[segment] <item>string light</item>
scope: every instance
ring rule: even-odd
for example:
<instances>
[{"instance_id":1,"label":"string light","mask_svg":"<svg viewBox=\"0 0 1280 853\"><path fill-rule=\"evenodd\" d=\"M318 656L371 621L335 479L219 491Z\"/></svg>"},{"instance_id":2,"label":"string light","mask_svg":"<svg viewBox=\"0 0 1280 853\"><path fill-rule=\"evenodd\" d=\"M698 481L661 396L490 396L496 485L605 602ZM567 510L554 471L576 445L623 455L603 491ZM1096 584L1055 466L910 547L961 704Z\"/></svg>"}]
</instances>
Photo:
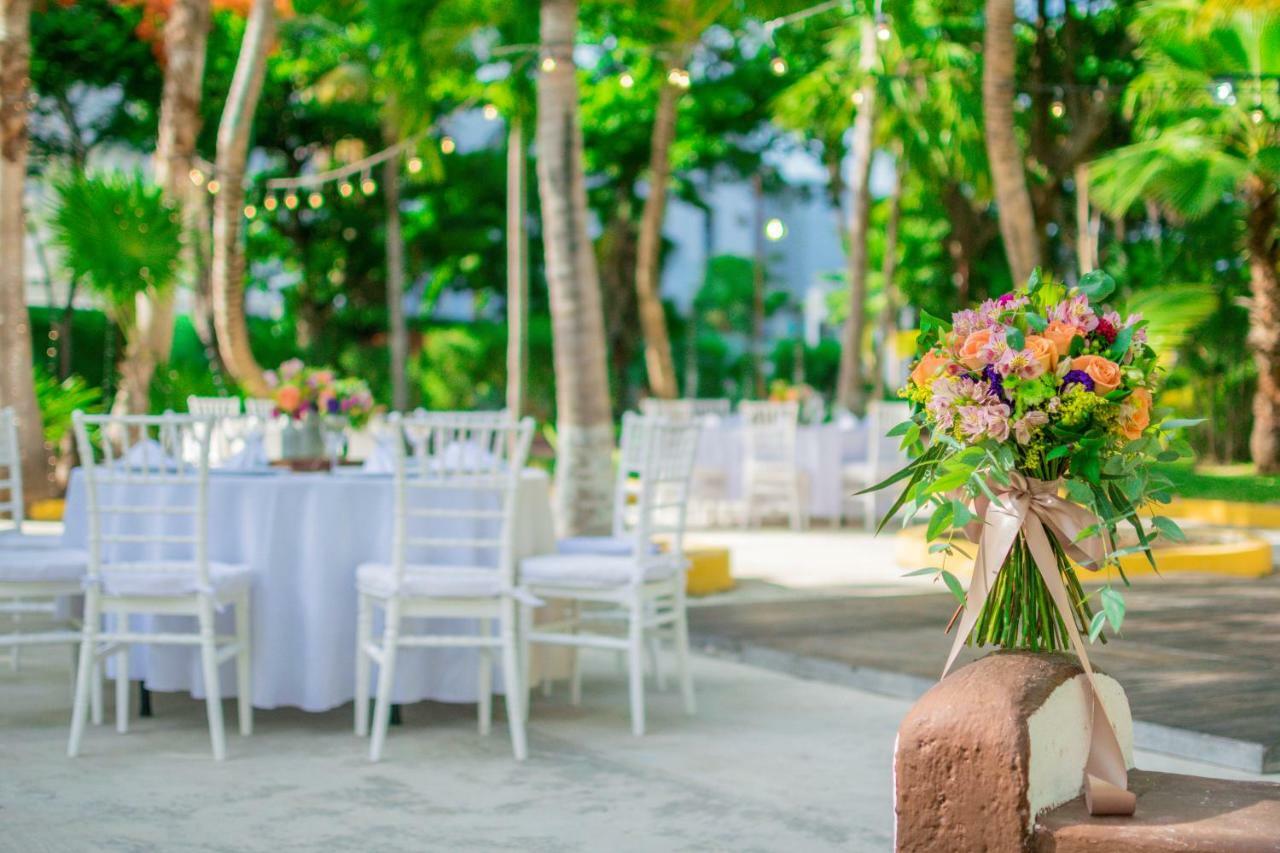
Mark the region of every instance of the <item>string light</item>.
<instances>
[{"instance_id":1,"label":"string light","mask_svg":"<svg viewBox=\"0 0 1280 853\"><path fill-rule=\"evenodd\" d=\"M205 182L205 174L199 168L192 168L188 174L189 178L193 185L199 187Z\"/></svg>"},{"instance_id":2,"label":"string light","mask_svg":"<svg viewBox=\"0 0 1280 853\"><path fill-rule=\"evenodd\" d=\"M276 210L278 206L278 199L274 194L268 193L265 197L263 203L264 208L269 212L272 212Z\"/></svg>"},{"instance_id":3,"label":"string light","mask_svg":"<svg viewBox=\"0 0 1280 853\"><path fill-rule=\"evenodd\" d=\"M1233 103L1235 99L1234 92L1234 86L1230 80L1223 80L1215 83L1214 94L1215 98L1220 102L1225 103Z\"/></svg>"},{"instance_id":4,"label":"string light","mask_svg":"<svg viewBox=\"0 0 1280 853\"><path fill-rule=\"evenodd\" d=\"M220 182L216 179L211 179L207 182L206 187L207 191L212 195L216 195L220 190Z\"/></svg>"},{"instance_id":5,"label":"string light","mask_svg":"<svg viewBox=\"0 0 1280 853\"><path fill-rule=\"evenodd\" d=\"M247 204L244 208L244 214L247 219L254 219L257 213L257 209L255 205L251 204Z\"/></svg>"},{"instance_id":6,"label":"string light","mask_svg":"<svg viewBox=\"0 0 1280 853\"><path fill-rule=\"evenodd\" d=\"M864 97L863 93L860 89L854 91L851 95L850 99L853 105L860 106L863 102Z\"/></svg>"},{"instance_id":7,"label":"string light","mask_svg":"<svg viewBox=\"0 0 1280 853\"><path fill-rule=\"evenodd\" d=\"M1266 116L1261 108L1255 108L1251 113L1251 120L1256 124L1261 124Z\"/></svg>"},{"instance_id":8,"label":"string light","mask_svg":"<svg viewBox=\"0 0 1280 853\"><path fill-rule=\"evenodd\" d=\"M370 174L366 173L362 178L360 186L362 193L367 196L372 195L376 190L376 184Z\"/></svg>"},{"instance_id":9,"label":"string light","mask_svg":"<svg viewBox=\"0 0 1280 853\"><path fill-rule=\"evenodd\" d=\"M785 237L787 233L787 228L781 219L775 218L770 218L765 225L764 230L766 238L774 242L779 241Z\"/></svg>"},{"instance_id":10,"label":"string light","mask_svg":"<svg viewBox=\"0 0 1280 853\"><path fill-rule=\"evenodd\" d=\"M691 82L690 74L687 70L680 68L674 68L669 71L667 79L669 83L682 89L686 89L690 88Z\"/></svg>"},{"instance_id":11,"label":"string light","mask_svg":"<svg viewBox=\"0 0 1280 853\"><path fill-rule=\"evenodd\" d=\"M441 152L447 155L454 153L456 149L456 144L452 137L446 135L441 139L440 144Z\"/></svg>"},{"instance_id":12,"label":"string light","mask_svg":"<svg viewBox=\"0 0 1280 853\"><path fill-rule=\"evenodd\" d=\"M540 63L540 68L543 73L552 73L557 67L557 63L554 57L548 55L543 57Z\"/></svg>"},{"instance_id":13,"label":"string light","mask_svg":"<svg viewBox=\"0 0 1280 853\"><path fill-rule=\"evenodd\" d=\"M619 85L625 89L631 89L635 84L635 78L629 70L624 70L619 77Z\"/></svg>"},{"instance_id":14,"label":"string light","mask_svg":"<svg viewBox=\"0 0 1280 853\"><path fill-rule=\"evenodd\" d=\"M317 209L323 205L324 198L320 192L316 191L309 194L307 200L309 206L313 209Z\"/></svg>"},{"instance_id":15,"label":"string light","mask_svg":"<svg viewBox=\"0 0 1280 853\"><path fill-rule=\"evenodd\" d=\"M1054 100L1051 105L1050 112L1056 118L1061 118L1065 113L1065 105L1063 101L1059 100Z\"/></svg>"},{"instance_id":16,"label":"string light","mask_svg":"<svg viewBox=\"0 0 1280 853\"><path fill-rule=\"evenodd\" d=\"M484 118L487 120L492 121L497 119L499 115L499 110L494 104L490 103L485 105L482 110Z\"/></svg>"},{"instance_id":17,"label":"string light","mask_svg":"<svg viewBox=\"0 0 1280 853\"><path fill-rule=\"evenodd\" d=\"M291 192L285 195L284 199L284 203L287 209L292 210L296 209L299 203L298 197L295 193Z\"/></svg>"},{"instance_id":18,"label":"string light","mask_svg":"<svg viewBox=\"0 0 1280 853\"><path fill-rule=\"evenodd\" d=\"M423 160L417 156L412 156L407 162L408 171L412 174L417 174L423 170Z\"/></svg>"},{"instance_id":19,"label":"string light","mask_svg":"<svg viewBox=\"0 0 1280 853\"><path fill-rule=\"evenodd\" d=\"M341 197L345 198L349 198L354 191L354 186L350 181L344 180L338 185L338 191Z\"/></svg>"},{"instance_id":20,"label":"string light","mask_svg":"<svg viewBox=\"0 0 1280 853\"><path fill-rule=\"evenodd\" d=\"M875 34L877 39L881 42L886 42L892 37L892 32L888 16L882 14L878 14L876 19L875 26Z\"/></svg>"},{"instance_id":21,"label":"string light","mask_svg":"<svg viewBox=\"0 0 1280 853\"><path fill-rule=\"evenodd\" d=\"M788 65L785 59L775 51L769 61L769 66L772 73L776 76L782 76L786 74L788 69Z\"/></svg>"}]
</instances>

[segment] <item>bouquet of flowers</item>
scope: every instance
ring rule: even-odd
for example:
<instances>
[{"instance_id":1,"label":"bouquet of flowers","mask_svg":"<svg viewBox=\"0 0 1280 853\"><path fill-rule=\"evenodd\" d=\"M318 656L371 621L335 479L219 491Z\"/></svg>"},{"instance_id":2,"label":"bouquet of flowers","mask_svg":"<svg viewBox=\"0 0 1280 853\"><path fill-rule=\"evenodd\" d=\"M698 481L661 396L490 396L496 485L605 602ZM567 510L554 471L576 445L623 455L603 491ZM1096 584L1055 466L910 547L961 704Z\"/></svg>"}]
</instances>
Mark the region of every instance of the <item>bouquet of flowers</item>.
<instances>
[{"instance_id":1,"label":"bouquet of flowers","mask_svg":"<svg viewBox=\"0 0 1280 853\"><path fill-rule=\"evenodd\" d=\"M1114 570L1126 584L1118 557L1142 551L1154 565L1150 544L1158 537L1182 539L1178 525L1150 509L1171 499L1171 483L1150 464L1192 454L1177 430L1198 422L1169 420L1153 408L1153 396L1162 374L1157 355L1147 344L1144 320L1138 314L1123 318L1104 304L1116 286L1105 272L1089 272L1071 289L1035 272L1024 288L954 314L950 323L925 314L908 383L899 393L912 403L912 418L894 428L913 461L873 489L907 481L885 521L905 506L911 518L928 512L927 537L943 564L913 574L937 573L961 602L956 614L960 625L951 661L963 642L1042 651L1076 649L1082 655L1081 634L1097 640L1107 625L1118 632L1124 617L1124 597L1109 583L1094 594L1086 593L1076 572ZM978 544L972 581L967 593L945 565L957 553L969 558L960 535ZM1132 527L1134 545L1119 548L1118 532Z\"/></svg>"},{"instance_id":2,"label":"bouquet of flowers","mask_svg":"<svg viewBox=\"0 0 1280 853\"><path fill-rule=\"evenodd\" d=\"M308 368L298 358L282 362L277 371L268 371L265 376L278 412L294 420L304 420L312 415L345 417L352 427L358 429L366 423L375 411L373 396L367 384L361 379L349 377L337 377L334 371L328 368Z\"/></svg>"}]
</instances>

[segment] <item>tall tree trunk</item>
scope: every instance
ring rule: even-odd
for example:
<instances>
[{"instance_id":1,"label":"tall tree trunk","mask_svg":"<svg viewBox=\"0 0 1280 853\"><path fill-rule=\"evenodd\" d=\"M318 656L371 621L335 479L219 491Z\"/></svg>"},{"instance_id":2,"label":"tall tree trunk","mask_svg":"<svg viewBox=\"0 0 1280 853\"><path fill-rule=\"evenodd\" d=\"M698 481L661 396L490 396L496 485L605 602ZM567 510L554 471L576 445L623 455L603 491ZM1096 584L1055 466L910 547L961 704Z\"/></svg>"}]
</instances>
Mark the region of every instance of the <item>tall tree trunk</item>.
<instances>
[{"instance_id":1,"label":"tall tree trunk","mask_svg":"<svg viewBox=\"0 0 1280 853\"><path fill-rule=\"evenodd\" d=\"M253 0L228 96L218 128L216 168L222 188L215 201L213 231L212 290L216 334L223 360L229 372L250 395L265 396L269 390L252 352L244 306L245 259L242 238L244 192L243 183L253 117L261 91L268 53L272 44L275 26L273 0Z\"/></svg>"},{"instance_id":2,"label":"tall tree trunk","mask_svg":"<svg viewBox=\"0 0 1280 853\"><path fill-rule=\"evenodd\" d=\"M1014 0L987 0L984 42L983 99L985 137L999 213L999 224L1015 285L1024 284L1033 269L1040 264L1040 248L1031 201L1027 188L1022 153L1016 138L1013 105L1015 94L1015 64L1016 52L1013 33L1015 19Z\"/></svg>"},{"instance_id":3,"label":"tall tree trunk","mask_svg":"<svg viewBox=\"0 0 1280 853\"><path fill-rule=\"evenodd\" d=\"M200 126L200 107L210 13L209 0L176 0L170 6L164 32L164 73L154 165L156 183L162 188L168 201L179 209L186 232L185 266L193 275L197 272L192 243L196 230L201 228L201 202L194 195L199 191L188 179ZM121 384L112 408L119 414L145 414L150 408L150 385L157 366L167 362L172 348L176 286L157 293L148 292L137 295L136 328L125 331L129 342L122 368Z\"/></svg>"},{"instance_id":4,"label":"tall tree trunk","mask_svg":"<svg viewBox=\"0 0 1280 853\"><path fill-rule=\"evenodd\" d=\"M1076 243L1079 271L1082 274L1092 271L1097 266L1097 254L1091 222L1089 194L1089 169L1087 161L1076 164L1074 177L1076 200Z\"/></svg>"},{"instance_id":5,"label":"tall tree trunk","mask_svg":"<svg viewBox=\"0 0 1280 853\"><path fill-rule=\"evenodd\" d=\"M678 393L670 340L660 292L662 232L667 198L667 185L670 178L670 149L675 137L678 105L682 89L671 82L664 82L661 86L650 143L649 180L649 194L644 205L639 232L635 281L640 320L645 342L646 366L650 390L655 397L674 400Z\"/></svg>"},{"instance_id":6,"label":"tall tree trunk","mask_svg":"<svg viewBox=\"0 0 1280 853\"><path fill-rule=\"evenodd\" d=\"M572 53L577 25L578 0L540 0L542 55L556 60L554 68L540 72L537 81L537 166L545 260L554 338L558 443L556 503L561 527L569 535L608 531L611 518L613 428L605 356L605 339L598 273L588 229L588 211L582 155L582 134L578 119L578 93Z\"/></svg>"},{"instance_id":7,"label":"tall tree trunk","mask_svg":"<svg viewBox=\"0 0 1280 853\"><path fill-rule=\"evenodd\" d=\"M634 177L626 173L619 178L609 218L597 243L602 302L605 320L606 347L615 403L618 409L624 410L635 406L631 369L636 349L641 337L634 277L636 262L638 224L633 217L634 203L631 193L634 186Z\"/></svg>"},{"instance_id":8,"label":"tall tree trunk","mask_svg":"<svg viewBox=\"0 0 1280 853\"><path fill-rule=\"evenodd\" d=\"M526 409L528 364L528 240L526 229L527 195L527 156L522 117L516 115L511 118L508 130L506 173L507 326L508 330L507 357L507 408L513 417L521 417Z\"/></svg>"},{"instance_id":9,"label":"tall tree trunk","mask_svg":"<svg viewBox=\"0 0 1280 853\"><path fill-rule=\"evenodd\" d=\"M409 391L407 377L408 345L408 331L404 308L405 267L404 258L404 245L401 226L399 174L400 160L396 157L385 161L383 171L383 188L386 216L385 248L387 268L386 298L388 307L390 372L392 389L392 409L403 413L409 409ZM387 139L389 144L394 142L395 132L388 128Z\"/></svg>"},{"instance_id":10,"label":"tall tree trunk","mask_svg":"<svg viewBox=\"0 0 1280 853\"><path fill-rule=\"evenodd\" d=\"M1252 302L1247 340L1253 352L1258 374L1258 382L1253 401L1254 419L1250 441L1251 456L1260 474L1280 474L1280 237L1277 230L1280 225L1280 190L1255 178L1246 191L1250 209L1247 224L1247 236Z\"/></svg>"},{"instance_id":11,"label":"tall tree trunk","mask_svg":"<svg viewBox=\"0 0 1280 853\"><path fill-rule=\"evenodd\" d=\"M0 18L0 331L0 406L15 408L18 424L25 497L28 501L49 496L51 489L40 411L35 393L31 331L25 296L25 218L24 195L28 147L27 115L30 89L30 0L5 0Z\"/></svg>"},{"instance_id":12,"label":"tall tree trunk","mask_svg":"<svg viewBox=\"0 0 1280 853\"><path fill-rule=\"evenodd\" d=\"M855 119L852 137L853 168L850 183L850 207L848 221L849 243L847 265L849 296L849 312L845 323L837 388L837 406L858 413L863 411L866 402L862 358L862 341L866 324L865 307L866 294L868 221L870 212L869 182L874 143L876 96L875 80L871 75L876 57L877 43L873 21L863 20L859 67L865 78L860 90L861 98Z\"/></svg>"},{"instance_id":13,"label":"tall tree trunk","mask_svg":"<svg viewBox=\"0 0 1280 853\"><path fill-rule=\"evenodd\" d=\"M886 385L885 375L891 351L896 363L897 293L894 284L897 260L897 247L901 213L901 192L905 159L899 149L895 165L894 176L889 197L890 208L885 231L884 252L882 263L882 274L884 302L879 319L879 327L881 342L876 361L875 399L883 399Z\"/></svg>"}]
</instances>

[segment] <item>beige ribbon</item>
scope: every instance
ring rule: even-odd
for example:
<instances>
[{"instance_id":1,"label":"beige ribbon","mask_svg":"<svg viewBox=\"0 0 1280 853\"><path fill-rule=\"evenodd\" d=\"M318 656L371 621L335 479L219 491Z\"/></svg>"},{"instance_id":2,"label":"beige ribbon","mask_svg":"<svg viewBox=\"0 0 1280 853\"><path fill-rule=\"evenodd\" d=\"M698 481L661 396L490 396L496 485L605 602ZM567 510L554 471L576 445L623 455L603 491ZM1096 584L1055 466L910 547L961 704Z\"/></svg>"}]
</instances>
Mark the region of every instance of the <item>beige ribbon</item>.
<instances>
[{"instance_id":1,"label":"beige ribbon","mask_svg":"<svg viewBox=\"0 0 1280 853\"><path fill-rule=\"evenodd\" d=\"M1020 532L1023 536L1040 574L1061 617L1087 677L1087 700L1091 705L1091 740L1083 786L1086 805L1091 815L1133 815L1137 797L1127 789L1127 765L1113 727L1098 695L1094 676L1049 539L1050 532L1070 558L1091 571L1100 570L1106 558L1105 540L1097 533L1079 539L1081 533L1099 520L1088 510L1058 496L1060 481L1043 481L1012 472L1010 485L999 492L996 503L981 496L976 503L978 519L966 528L967 535L979 544L974 569L958 631L943 671L945 677L977 621L997 577Z\"/></svg>"}]
</instances>

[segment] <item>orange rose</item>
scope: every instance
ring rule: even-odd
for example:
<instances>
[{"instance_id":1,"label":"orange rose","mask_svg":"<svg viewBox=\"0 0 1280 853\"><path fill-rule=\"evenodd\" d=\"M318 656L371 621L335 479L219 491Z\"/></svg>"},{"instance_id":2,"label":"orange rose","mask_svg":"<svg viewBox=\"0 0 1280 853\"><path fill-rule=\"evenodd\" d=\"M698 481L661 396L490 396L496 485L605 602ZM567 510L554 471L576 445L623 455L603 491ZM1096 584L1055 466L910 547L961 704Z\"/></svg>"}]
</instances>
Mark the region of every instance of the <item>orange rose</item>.
<instances>
[{"instance_id":1,"label":"orange rose","mask_svg":"<svg viewBox=\"0 0 1280 853\"><path fill-rule=\"evenodd\" d=\"M1066 356L1069 352L1072 338L1083 335L1082 331L1076 326L1058 321L1049 322L1042 336L1053 343L1059 356Z\"/></svg>"},{"instance_id":2,"label":"orange rose","mask_svg":"<svg viewBox=\"0 0 1280 853\"><path fill-rule=\"evenodd\" d=\"M1085 355L1077 357L1071 361L1071 369L1084 371L1094 382L1094 393L1101 396L1117 389L1121 382L1121 374L1119 366L1114 362L1097 355Z\"/></svg>"},{"instance_id":3,"label":"orange rose","mask_svg":"<svg viewBox=\"0 0 1280 853\"><path fill-rule=\"evenodd\" d=\"M945 356L930 351L925 353L910 374L910 381L919 386L923 386L943 371L951 361Z\"/></svg>"},{"instance_id":4,"label":"orange rose","mask_svg":"<svg viewBox=\"0 0 1280 853\"><path fill-rule=\"evenodd\" d=\"M1131 440L1138 439L1150 423L1150 411L1153 402L1151 392L1145 388L1139 388L1134 390L1126 402L1128 415L1121 425L1122 435Z\"/></svg>"},{"instance_id":5,"label":"orange rose","mask_svg":"<svg viewBox=\"0 0 1280 853\"><path fill-rule=\"evenodd\" d=\"M291 413L297 410L301 402L301 392L297 387L285 385L277 390L275 396L275 400L278 407L282 412Z\"/></svg>"},{"instance_id":6,"label":"orange rose","mask_svg":"<svg viewBox=\"0 0 1280 853\"><path fill-rule=\"evenodd\" d=\"M1041 364L1047 373L1056 370L1059 354L1055 343L1046 337L1034 335L1027 335L1025 339L1025 347Z\"/></svg>"},{"instance_id":7,"label":"orange rose","mask_svg":"<svg viewBox=\"0 0 1280 853\"><path fill-rule=\"evenodd\" d=\"M983 329L972 333L966 337L960 346L957 354L960 361L971 370L980 370L991 361L983 352L990 343L993 332L989 329Z\"/></svg>"}]
</instances>

